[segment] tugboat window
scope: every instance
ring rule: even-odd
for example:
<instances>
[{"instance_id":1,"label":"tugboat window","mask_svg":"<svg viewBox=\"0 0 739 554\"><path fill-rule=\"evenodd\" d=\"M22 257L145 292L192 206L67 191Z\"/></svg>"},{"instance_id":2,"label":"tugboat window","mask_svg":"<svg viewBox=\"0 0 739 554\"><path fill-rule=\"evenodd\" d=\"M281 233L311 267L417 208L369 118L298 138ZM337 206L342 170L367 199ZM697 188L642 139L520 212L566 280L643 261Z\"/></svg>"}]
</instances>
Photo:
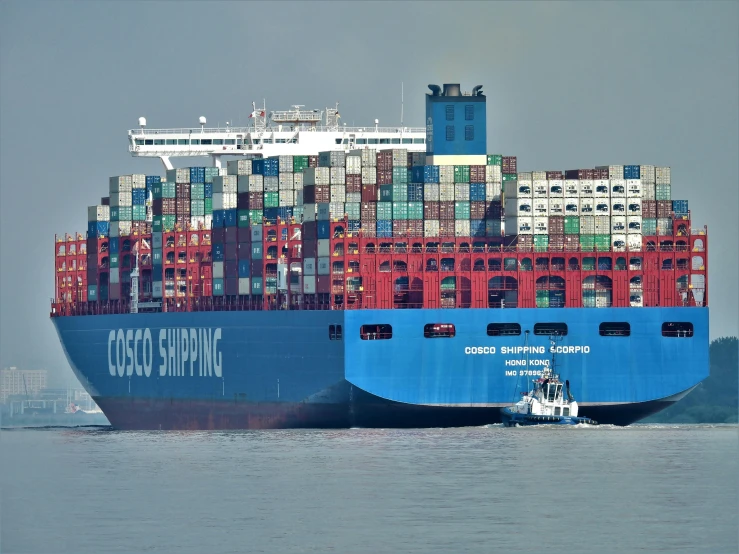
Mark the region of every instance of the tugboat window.
<instances>
[{"instance_id":1,"label":"tugboat window","mask_svg":"<svg viewBox=\"0 0 739 554\"><path fill-rule=\"evenodd\" d=\"M370 325L362 325L360 328L360 340L386 340L392 338L392 326L388 324L372 324Z\"/></svg>"},{"instance_id":2,"label":"tugboat window","mask_svg":"<svg viewBox=\"0 0 739 554\"><path fill-rule=\"evenodd\" d=\"M630 324L627 322L605 322L600 324L599 329L600 336L613 336L626 337L630 336Z\"/></svg>"},{"instance_id":3,"label":"tugboat window","mask_svg":"<svg viewBox=\"0 0 739 554\"><path fill-rule=\"evenodd\" d=\"M534 325L534 335L544 335L548 336L551 335L564 336L568 334L568 326L564 323L538 323Z\"/></svg>"},{"instance_id":4,"label":"tugboat window","mask_svg":"<svg viewBox=\"0 0 739 554\"><path fill-rule=\"evenodd\" d=\"M666 337L689 338L693 337L694 331L693 324L689 322L666 322L662 324L662 336Z\"/></svg>"},{"instance_id":5,"label":"tugboat window","mask_svg":"<svg viewBox=\"0 0 739 554\"><path fill-rule=\"evenodd\" d=\"M487 336L516 336L521 334L521 328L520 324L516 323L492 323L487 325Z\"/></svg>"}]
</instances>

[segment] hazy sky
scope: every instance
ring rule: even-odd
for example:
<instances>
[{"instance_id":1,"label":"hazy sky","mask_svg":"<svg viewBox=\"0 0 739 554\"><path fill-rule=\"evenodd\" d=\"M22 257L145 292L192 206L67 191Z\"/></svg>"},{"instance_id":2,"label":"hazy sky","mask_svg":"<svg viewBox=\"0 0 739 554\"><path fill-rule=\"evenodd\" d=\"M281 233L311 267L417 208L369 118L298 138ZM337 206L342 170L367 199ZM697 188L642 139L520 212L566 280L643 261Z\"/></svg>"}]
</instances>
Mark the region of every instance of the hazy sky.
<instances>
[{"instance_id":1,"label":"hazy sky","mask_svg":"<svg viewBox=\"0 0 739 554\"><path fill-rule=\"evenodd\" d=\"M53 234L86 230L86 208L107 194L109 175L163 172L157 159L134 159L128 155L126 133L144 115L150 128L194 126L203 114L210 125L246 122L252 103L266 97L268 110L299 104L321 109L341 101L342 120L348 123L399 124L401 81L405 90L405 125L424 125L424 96L429 83L459 82L466 91L481 83L488 100L488 151L518 156L520 170L567 169L612 164L651 164L672 166L673 198L689 200L695 226L710 225L709 280L712 338L738 334L739 138L739 2L575 2L571 3L355 2L300 3L194 2L41 2L5 0L0 5L0 366L44 367L72 376L48 316L54 281Z\"/></svg>"}]
</instances>

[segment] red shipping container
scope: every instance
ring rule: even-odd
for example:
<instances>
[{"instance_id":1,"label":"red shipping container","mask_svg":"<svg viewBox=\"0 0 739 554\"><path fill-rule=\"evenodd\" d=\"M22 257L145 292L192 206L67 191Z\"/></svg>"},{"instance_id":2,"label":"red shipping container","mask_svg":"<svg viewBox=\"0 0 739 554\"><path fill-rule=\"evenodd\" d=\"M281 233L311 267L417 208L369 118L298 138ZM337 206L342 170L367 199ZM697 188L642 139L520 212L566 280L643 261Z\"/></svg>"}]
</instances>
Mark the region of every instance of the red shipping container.
<instances>
[{"instance_id":1,"label":"red shipping container","mask_svg":"<svg viewBox=\"0 0 739 554\"><path fill-rule=\"evenodd\" d=\"M347 182L346 187L346 193L354 193L354 194L363 192L362 191L362 187L361 183L356 183L348 184ZM358 177L355 175L346 176L348 180L348 177Z\"/></svg>"},{"instance_id":2,"label":"red shipping container","mask_svg":"<svg viewBox=\"0 0 739 554\"><path fill-rule=\"evenodd\" d=\"M424 219L431 220L436 220L440 219L440 202L424 202Z\"/></svg>"},{"instance_id":3,"label":"red shipping container","mask_svg":"<svg viewBox=\"0 0 739 554\"><path fill-rule=\"evenodd\" d=\"M486 219L500 219L502 216L502 203L498 201L493 201L488 204L486 215Z\"/></svg>"},{"instance_id":4,"label":"red shipping container","mask_svg":"<svg viewBox=\"0 0 739 554\"><path fill-rule=\"evenodd\" d=\"M376 211L377 205L373 202L369 202L365 203L363 202L361 206L360 217L362 222L369 221L376 221Z\"/></svg>"},{"instance_id":5,"label":"red shipping container","mask_svg":"<svg viewBox=\"0 0 739 554\"><path fill-rule=\"evenodd\" d=\"M229 296L233 296L238 295L238 276L234 277L226 277L224 284L224 291L225 295Z\"/></svg>"},{"instance_id":6,"label":"red shipping container","mask_svg":"<svg viewBox=\"0 0 739 554\"><path fill-rule=\"evenodd\" d=\"M251 259L251 255L252 243L250 242L239 242L237 249L237 258L240 260L247 260Z\"/></svg>"},{"instance_id":7,"label":"red shipping container","mask_svg":"<svg viewBox=\"0 0 739 554\"><path fill-rule=\"evenodd\" d=\"M377 201L377 185L362 185L362 202L372 203Z\"/></svg>"},{"instance_id":8,"label":"red shipping container","mask_svg":"<svg viewBox=\"0 0 739 554\"><path fill-rule=\"evenodd\" d=\"M593 179L609 179L609 168L602 168L593 170Z\"/></svg>"},{"instance_id":9,"label":"red shipping container","mask_svg":"<svg viewBox=\"0 0 739 554\"><path fill-rule=\"evenodd\" d=\"M470 203L470 220L481 220L486 218L487 204L486 202L481 202L475 201Z\"/></svg>"},{"instance_id":10,"label":"red shipping container","mask_svg":"<svg viewBox=\"0 0 739 554\"><path fill-rule=\"evenodd\" d=\"M212 242L216 244L221 244L225 243L226 229L224 228L216 228L211 231L212 235Z\"/></svg>"},{"instance_id":11,"label":"red shipping container","mask_svg":"<svg viewBox=\"0 0 739 554\"><path fill-rule=\"evenodd\" d=\"M590 180L595 179L595 170L591 169L582 169L578 170L578 178L582 180ZM606 177L604 178L608 178L608 173L606 169Z\"/></svg>"},{"instance_id":12,"label":"red shipping container","mask_svg":"<svg viewBox=\"0 0 739 554\"><path fill-rule=\"evenodd\" d=\"M408 220L408 236L413 237L423 237L424 231L424 224L423 220Z\"/></svg>"},{"instance_id":13,"label":"red shipping container","mask_svg":"<svg viewBox=\"0 0 739 554\"><path fill-rule=\"evenodd\" d=\"M380 170L378 166L377 175L377 185L393 184L393 176L392 167L388 170Z\"/></svg>"},{"instance_id":14,"label":"red shipping container","mask_svg":"<svg viewBox=\"0 0 739 554\"><path fill-rule=\"evenodd\" d=\"M190 199L176 198L176 215L188 215L189 217L190 211Z\"/></svg>"},{"instance_id":15,"label":"red shipping container","mask_svg":"<svg viewBox=\"0 0 739 554\"><path fill-rule=\"evenodd\" d=\"M565 242L565 235L562 234L550 234L549 239L549 251L559 252L563 250ZM551 227L549 232L551 233Z\"/></svg>"},{"instance_id":16,"label":"red shipping container","mask_svg":"<svg viewBox=\"0 0 739 554\"><path fill-rule=\"evenodd\" d=\"M656 203L656 218L670 218L672 211L672 202L668 200L669 201L662 201L658 200Z\"/></svg>"},{"instance_id":17,"label":"red shipping container","mask_svg":"<svg viewBox=\"0 0 739 554\"><path fill-rule=\"evenodd\" d=\"M333 279L331 275L325 275L321 276L316 276L316 292L320 294L331 294L332 279Z\"/></svg>"},{"instance_id":18,"label":"red shipping container","mask_svg":"<svg viewBox=\"0 0 739 554\"><path fill-rule=\"evenodd\" d=\"M439 233L440 237L455 237L455 219L440 219L439 224ZM446 202L441 204L447 204Z\"/></svg>"},{"instance_id":19,"label":"red shipping container","mask_svg":"<svg viewBox=\"0 0 739 554\"><path fill-rule=\"evenodd\" d=\"M177 210L176 209L176 199L172 198L166 198L162 200L162 215L175 215Z\"/></svg>"},{"instance_id":20,"label":"red shipping container","mask_svg":"<svg viewBox=\"0 0 739 554\"><path fill-rule=\"evenodd\" d=\"M105 206L109 206L110 197L102 197L101 200L101 205Z\"/></svg>"},{"instance_id":21,"label":"red shipping container","mask_svg":"<svg viewBox=\"0 0 739 554\"><path fill-rule=\"evenodd\" d=\"M251 242L251 228L247 227L237 227L237 241L240 243ZM225 238L225 232L224 235Z\"/></svg>"},{"instance_id":22,"label":"red shipping container","mask_svg":"<svg viewBox=\"0 0 739 554\"><path fill-rule=\"evenodd\" d=\"M308 156L308 167L313 168L319 167L318 166L318 156L316 155L310 155L312 156Z\"/></svg>"},{"instance_id":23,"label":"red shipping container","mask_svg":"<svg viewBox=\"0 0 739 554\"><path fill-rule=\"evenodd\" d=\"M406 235L408 231L408 224L407 220L393 220L393 237L401 237Z\"/></svg>"},{"instance_id":24,"label":"red shipping container","mask_svg":"<svg viewBox=\"0 0 739 554\"><path fill-rule=\"evenodd\" d=\"M642 213L644 218L657 218L657 201L653 200L642 200Z\"/></svg>"},{"instance_id":25,"label":"red shipping container","mask_svg":"<svg viewBox=\"0 0 739 554\"><path fill-rule=\"evenodd\" d=\"M239 264L238 260L226 260L224 264L224 278L231 278L235 277L238 278L238 272Z\"/></svg>"},{"instance_id":26,"label":"red shipping container","mask_svg":"<svg viewBox=\"0 0 739 554\"><path fill-rule=\"evenodd\" d=\"M238 227L225 227L225 243L238 243Z\"/></svg>"},{"instance_id":27,"label":"red shipping container","mask_svg":"<svg viewBox=\"0 0 739 554\"><path fill-rule=\"evenodd\" d=\"M548 221L549 227L548 231L550 235L564 235L564 216L550 216Z\"/></svg>"},{"instance_id":28,"label":"red shipping container","mask_svg":"<svg viewBox=\"0 0 739 554\"><path fill-rule=\"evenodd\" d=\"M547 171L546 174L546 179L551 180L562 180L564 179L563 172L559 171Z\"/></svg>"},{"instance_id":29,"label":"red shipping container","mask_svg":"<svg viewBox=\"0 0 739 554\"><path fill-rule=\"evenodd\" d=\"M307 221L309 222L304 222L303 226L303 230L302 237L303 241L310 240L318 240L317 234L318 222L316 221Z\"/></svg>"},{"instance_id":30,"label":"red shipping container","mask_svg":"<svg viewBox=\"0 0 739 554\"><path fill-rule=\"evenodd\" d=\"M362 186L361 178L361 174L352 174L350 175L346 175L346 179L345 183L347 187L347 192L361 192L361 184ZM353 190L349 191L349 186L353 187ZM358 185L360 189L356 190L356 188Z\"/></svg>"},{"instance_id":31,"label":"red shipping container","mask_svg":"<svg viewBox=\"0 0 739 554\"><path fill-rule=\"evenodd\" d=\"M250 277L259 277L263 276L264 272L263 264L263 260L252 260L250 263Z\"/></svg>"},{"instance_id":32,"label":"red shipping container","mask_svg":"<svg viewBox=\"0 0 739 554\"><path fill-rule=\"evenodd\" d=\"M482 165L471 165L470 168L470 182L475 183L484 183L486 180L486 166Z\"/></svg>"},{"instance_id":33,"label":"red shipping container","mask_svg":"<svg viewBox=\"0 0 739 554\"><path fill-rule=\"evenodd\" d=\"M515 240L515 246L520 250L526 251L530 251L533 247L533 235L518 235Z\"/></svg>"},{"instance_id":34,"label":"red shipping container","mask_svg":"<svg viewBox=\"0 0 739 554\"><path fill-rule=\"evenodd\" d=\"M372 238L376 237L376 231L377 221L374 219L362 219L360 232L360 236L364 238Z\"/></svg>"},{"instance_id":35,"label":"red shipping container","mask_svg":"<svg viewBox=\"0 0 739 554\"><path fill-rule=\"evenodd\" d=\"M233 243L227 242L224 248L224 260L228 261L238 260L238 243L234 242Z\"/></svg>"},{"instance_id":36,"label":"red shipping container","mask_svg":"<svg viewBox=\"0 0 739 554\"><path fill-rule=\"evenodd\" d=\"M439 219L446 220L455 220L455 202L446 201L448 202L439 202L440 208L440 212Z\"/></svg>"},{"instance_id":37,"label":"red shipping container","mask_svg":"<svg viewBox=\"0 0 739 554\"><path fill-rule=\"evenodd\" d=\"M576 252L580 250L580 239L579 235L565 235L564 242L564 251Z\"/></svg>"},{"instance_id":38,"label":"red shipping container","mask_svg":"<svg viewBox=\"0 0 739 554\"><path fill-rule=\"evenodd\" d=\"M303 258L310 257L317 257L318 253L317 246L317 239L304 239L303 242L302 254Z\"/></svg>"},{"instance_id":39,"label":"red shipping container","mask_svg":"<svg viewBox=\"0 0 739 554\"><path fill-rule=\"evenodd\" d=\"M178 214L175 219L176 225L183 229L187 228L188 223L189 224L190 220L189 211L185 214Z\"/></svg>"},{"instance_id":40,"label":"red shipping container","mask_svg":"<svg viewBox=\"0 0 739 554\"><path fill-rule=\"evenodd\" d=\"M517 173L517 160L516 156L502 156L502 173L510 174Z\"/></svg>"},{"instance_id":41,"label":"red shipping container","mask_svg":"<svg viewBox=\"0 0 739 554\"><path fill-rule=\"evenodd\" d=\"M180 183L176 183L176 195L177 199L185 199L190 200L190 191L191 187L190 184Z\"/></svg>"},{"instance_id":42,"label":"red shipping container","mask_svg":"<svg viewBox=\"0 0 739 554\"><path fill-rule=\"evenodd\" d=\"M109 287L109 298L112 300L120 300L121 298L121 285L120 283L116 283L114 284L110 284Z\"/></svg>"}]
</instances>

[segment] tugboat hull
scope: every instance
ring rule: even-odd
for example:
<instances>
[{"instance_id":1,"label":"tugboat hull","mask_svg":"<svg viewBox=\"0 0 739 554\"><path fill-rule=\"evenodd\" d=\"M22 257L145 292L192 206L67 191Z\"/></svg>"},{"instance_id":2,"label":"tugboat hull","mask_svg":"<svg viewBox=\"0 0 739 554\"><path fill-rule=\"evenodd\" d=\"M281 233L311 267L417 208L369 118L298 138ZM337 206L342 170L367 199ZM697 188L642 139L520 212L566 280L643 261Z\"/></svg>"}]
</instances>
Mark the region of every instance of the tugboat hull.
<instances>
[{"instance_id":1,"label":"tugboat hull","mask_svg":"<svg viewBox=\"0 0 739 554\"><path fill-rule=\"evenodd\" d=\"M596 421L585 417L563 416L544 415L522 414L515 412L509 408L505 408L501 410L503 424L508 427L542 425L576 425L580 424L593 425L599 425Z\"/></svg>"}]
</instances>

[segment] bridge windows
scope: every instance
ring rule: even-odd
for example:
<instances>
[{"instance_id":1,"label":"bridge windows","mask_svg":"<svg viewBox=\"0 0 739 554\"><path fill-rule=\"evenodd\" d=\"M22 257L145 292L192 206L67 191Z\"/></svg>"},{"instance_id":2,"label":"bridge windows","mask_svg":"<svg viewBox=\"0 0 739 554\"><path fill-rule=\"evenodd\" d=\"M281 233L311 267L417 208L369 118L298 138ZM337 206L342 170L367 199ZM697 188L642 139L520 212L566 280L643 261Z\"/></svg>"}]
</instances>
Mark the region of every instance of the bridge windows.
<instances>
[{"instance_id":1,"label":"bridge windows","mask_svg":"<svg viewBox=\"0 0 739 554\"><path fill-rule=\"evenodd\" d=\"M521 328L520 324L516 323L492 323L487 325L487 336L517 336L521 334Z\"/></svg>"},{"instance_id":2,"label":"bridge windows","mask_svg":"<svg viewBox=\"0 0 739 554\"><path fill-rule=\"evenodd\" d=\"M235 139L225 139L224 142L225 145L234 145L235 143Z\"/></svg>"},{"instance_id":3,"label":"bridge windows","mask_svg":"<svg viewBox=\"0 0 739 554\"><path fill-rule=\"evenodd\" d=\"M187 146L189 143L188 139L178 139L177 142L178 145L183 146Z\"/></svg>"},{"instance_id":4,"label":"bridge windows","mask_svg":"<svg viewBox=\"0 0 739 554\"><path fill-rule=\"evenodd\" d=\"M626 337L630 336L630 324L627 322L605 322L600 324L599 328L599 332L600 336L606 336L610 337L615 336L622 337Z\"/></svg>"},{"instance_id":5,"label":"bridge windows","mask_svg":"<svg viewBox=\"0 0 739 554\"><path fill-rule=\"evenodd\" d=\"M688 322L666 322L662 324L662 337L671 337L688 338L693 337L694 331L693 323Z\"/></svg>"},{"instance_id":6,"label":"bridge windows","mask_svg":"<svg viewBox=\"0 0 739 554\"><path fill-rule=\"evenodd\" d=\"M154 139L154 145L164 145L165 143L165 139Z\"/></svg>"},{"instance_id":7,"label":"bridge windows","mask_svg":"<svg viewBox=\"0 0 739 554\"><path fill-rule=\"evenodd\" d=\"M200 139L191 139L190 144L193 145L199 145L200 143Z\"/></svg>"},{"instance_id":8,"label":"bridge windows","mask_svg":"<svg viewBox=\"0 0 739 554\"><path fill-rule=\"evenodd\" d=\"M360 328L360 340L387 340L392 338L392 326L388 324L371 324L369 325L362 325Z\"/></svg>"},{"instance_id":9,"label":"bridge windows","mask_svg":"<svg viewBox=\"0 0 739 554\"><path fill-rule=\"evenodd\" d=\"M170 146L175 145L177 145L177 139L166 139L165 143Z\"/></svg>"},{"instance_id":10,"label":"bridge windows","mask_svg":"<svg viewBox=\"0 0 739 554\"><path fill-rule=\"evenodd\" d=\"M567 324L563 323L558 323L536 323L534 326L534 335L542 335L551 336L549 335L566 336L568 333L568 329Z\"/></svg>"}]
</instances>

